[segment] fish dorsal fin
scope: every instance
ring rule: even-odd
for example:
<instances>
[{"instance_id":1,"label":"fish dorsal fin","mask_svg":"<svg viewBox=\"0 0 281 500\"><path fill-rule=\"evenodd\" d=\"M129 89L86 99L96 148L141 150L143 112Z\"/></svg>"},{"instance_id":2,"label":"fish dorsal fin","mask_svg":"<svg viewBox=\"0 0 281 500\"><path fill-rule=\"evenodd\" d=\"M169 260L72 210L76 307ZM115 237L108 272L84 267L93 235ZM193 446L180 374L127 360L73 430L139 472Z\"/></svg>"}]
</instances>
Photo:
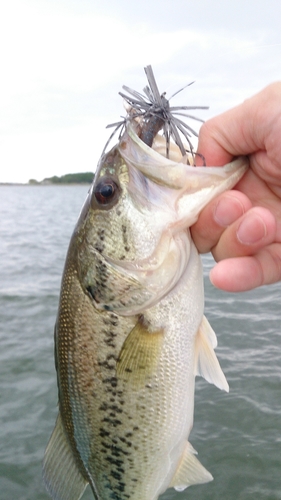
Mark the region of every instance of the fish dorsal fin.
<instances>
[{"instance_id":1,"label":"fish dorsal fin","mask_svg":"<svg viewBox=\"0 0 281 500\"><path fill-rule=\"evenodd\" d=\"M171 482L169 487L174 487L177 491L181 491L190 486L196 484L202 484L213 480L212 476L203 466L195 456L196 452L190 443L186 441L186 445L177 469Z\"/></svg>"},{"instance_id":2,"label":"fish dorsal fin","mask_svg":"<svg viewBox=\"0 0 281 500\"><path fill-rule=\"evenodd\" d=\"M43 478L45 485L53 500L79 500L81 497L88 483L81 474L77 466L70 447L65 435L62 424L60 414L59 414L52 434L46 449L43 464Z\"/></svg>"},{"instance_id":3,"label":"fish dorsal fin","mask_svg":"<svg viewBox=\"0 0 281 500\"><path fill-rule=\"evenodd\" d=\"M229 387L221 368L215 353L214 350L217 344L216 335L205 316L204 315L197 333L195 341L195 375L199 375L206 379L210 383L212 383L222 390L229 391Z\"/></svg>"},{"instance_id":4,"label":"fish dorsal fin","mask_svg":"<svg viewBox=\"0 0 281 500\"><path fill-rule=\"evenodd\" d=\"M140 387L144 385L156 370L158 363L163 340L164 333L161 329L157 331L149 331L149 327L146 323L142 316L140 316L139 320L126 339L122 347L117 364L117 377L132 383L136 387Z\"/></svg>"}]
</instances>

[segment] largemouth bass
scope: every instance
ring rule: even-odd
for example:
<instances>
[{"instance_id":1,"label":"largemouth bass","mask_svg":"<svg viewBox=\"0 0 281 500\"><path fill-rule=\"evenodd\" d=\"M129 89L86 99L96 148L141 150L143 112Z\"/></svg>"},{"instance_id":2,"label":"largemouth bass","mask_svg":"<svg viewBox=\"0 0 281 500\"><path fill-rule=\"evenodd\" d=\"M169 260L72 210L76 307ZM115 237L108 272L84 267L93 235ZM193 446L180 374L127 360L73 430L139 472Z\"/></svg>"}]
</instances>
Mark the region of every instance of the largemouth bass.
<instances>
[{"instance_id":1,"label":"largemouth bass","mask_svg":"<svg viewBox=\"0 0 281 500\"><path fill-rule=\"evenodd\" d=\"M210 481L213 477L199 462L188 439L193 423L195 375L200 375L221 389L228 390L228 385L215 354L216 336L204 315L204 299L202 265L188 228L196 221L200 211L213 197L236 184L247 168L247 159L240 158L224 167L196 167L186 164L185 150L174 129L168 129L169 108L152 83L151 91L166 114L137 107L138 94L132 101L117 144L107 153L103 153L94 180L71 239L64 269L58 314L55 330L55 351L59 396L59 415L45 454L43 469L45 485L54 500L78 500L89 483L96 500L155 500L170 486L180 491L193 484ZM177 143L170 144L170 135L174 136ZM164 138L157 132L164 129Z\"/></svg>"}]
</instances>

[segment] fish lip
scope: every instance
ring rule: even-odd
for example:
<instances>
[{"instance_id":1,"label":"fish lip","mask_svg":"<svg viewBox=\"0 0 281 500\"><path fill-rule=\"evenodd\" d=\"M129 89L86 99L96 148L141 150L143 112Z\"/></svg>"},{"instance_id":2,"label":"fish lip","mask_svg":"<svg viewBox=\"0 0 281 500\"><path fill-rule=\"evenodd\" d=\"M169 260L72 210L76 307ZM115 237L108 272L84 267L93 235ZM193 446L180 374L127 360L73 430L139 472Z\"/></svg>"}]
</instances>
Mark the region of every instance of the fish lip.
<instances>
[{"instance_id":1,"label":"fish lip","mask_svg":"<svg viewBox=\"0 0 281 500\"><path fill-rule=\"evenodd\" d=\"M227 177L233 172L238 171L242 165L246 165L241 170L240 178L247 169L248 159L245 155L236 158L231 162L222 166L197 167L185 164L183 161L174 161L162 155L146 144L140 139L136 131L136 126L129 119L126 124L125 132L120 140L119 149L121 155L129 168L133 166L138 170L146 177L155 183L173 190L178 190L185 189L186 180L191 176L205 177L206 173L211 174L219 179Z\"/></svg>"}]
</instances>

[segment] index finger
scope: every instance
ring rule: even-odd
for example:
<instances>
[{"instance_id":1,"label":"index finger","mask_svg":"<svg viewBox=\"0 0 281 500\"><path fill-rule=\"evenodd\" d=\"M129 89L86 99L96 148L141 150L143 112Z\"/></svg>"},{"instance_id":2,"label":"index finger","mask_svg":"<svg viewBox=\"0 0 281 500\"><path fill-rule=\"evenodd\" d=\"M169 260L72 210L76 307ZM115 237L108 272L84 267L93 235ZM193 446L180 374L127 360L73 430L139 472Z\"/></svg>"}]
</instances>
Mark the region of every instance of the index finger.
<instances>
[{"instance_id":1,"label":"index finger","mask_svg":"<svg viewBox=\"0 0 281 500\"><path fill-rule=\"evenodd\" d=\"M270 85L257 94L236 107L209 120L203 124L199 132L198 153L204 156L207 165L222 165L229 162L234 156L251 154L260 150L266 150L266 143L277 123L281 110L280 98L281 94L281 81Z\"/></svg>"}]
</instances>

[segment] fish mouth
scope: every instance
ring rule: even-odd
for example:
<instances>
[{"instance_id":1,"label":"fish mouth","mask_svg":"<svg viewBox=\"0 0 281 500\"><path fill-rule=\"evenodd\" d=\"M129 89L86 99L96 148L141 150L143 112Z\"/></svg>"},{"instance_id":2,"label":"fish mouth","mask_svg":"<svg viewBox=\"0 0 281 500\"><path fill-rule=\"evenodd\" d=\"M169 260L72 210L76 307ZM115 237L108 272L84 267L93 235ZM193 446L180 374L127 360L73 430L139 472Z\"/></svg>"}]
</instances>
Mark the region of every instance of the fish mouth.
<instances>
[{"instance_id":1,"label":"fish mouth","mask_svg":"<svg viewBox=\"0 0 281 500\"><path fill-rule=\"evenodd\" d=\"M127 125L125 133L121 139L119 146L120 153L128 165L133 166L143 173L145 176L157 184L178 190L194 188L194 190L210 183L215 184L227 178L236 172L240 179L248 167L248 157L242 156L227 164L223 167L208 166L200 167L191 165L183 161L173 161L167 158L143 142L137 134L135 125L131 121Z\"/></svg>"},{"instance_id":2,"label":"fish mouth","mask_svg":"<svg viewBox=\"0 0 281 500\"><path fill-rule=\"evenodd\" d=\"M188 165L180 161L172 161L145 144L137 135L136 127L132 121L128 121L125 132L122 137L118 147L120 153L128 167L130 174L129 190L133 199L134 195L144 204L148 202L165 210L165 206L174 212L174 222L178 227L187 228L196 222L200 212L212 199L222 192L235 186L244 174L249 166L249 159L244 156L239 157L222 167L200 167Z\"/></svg>"}]
</instances>

